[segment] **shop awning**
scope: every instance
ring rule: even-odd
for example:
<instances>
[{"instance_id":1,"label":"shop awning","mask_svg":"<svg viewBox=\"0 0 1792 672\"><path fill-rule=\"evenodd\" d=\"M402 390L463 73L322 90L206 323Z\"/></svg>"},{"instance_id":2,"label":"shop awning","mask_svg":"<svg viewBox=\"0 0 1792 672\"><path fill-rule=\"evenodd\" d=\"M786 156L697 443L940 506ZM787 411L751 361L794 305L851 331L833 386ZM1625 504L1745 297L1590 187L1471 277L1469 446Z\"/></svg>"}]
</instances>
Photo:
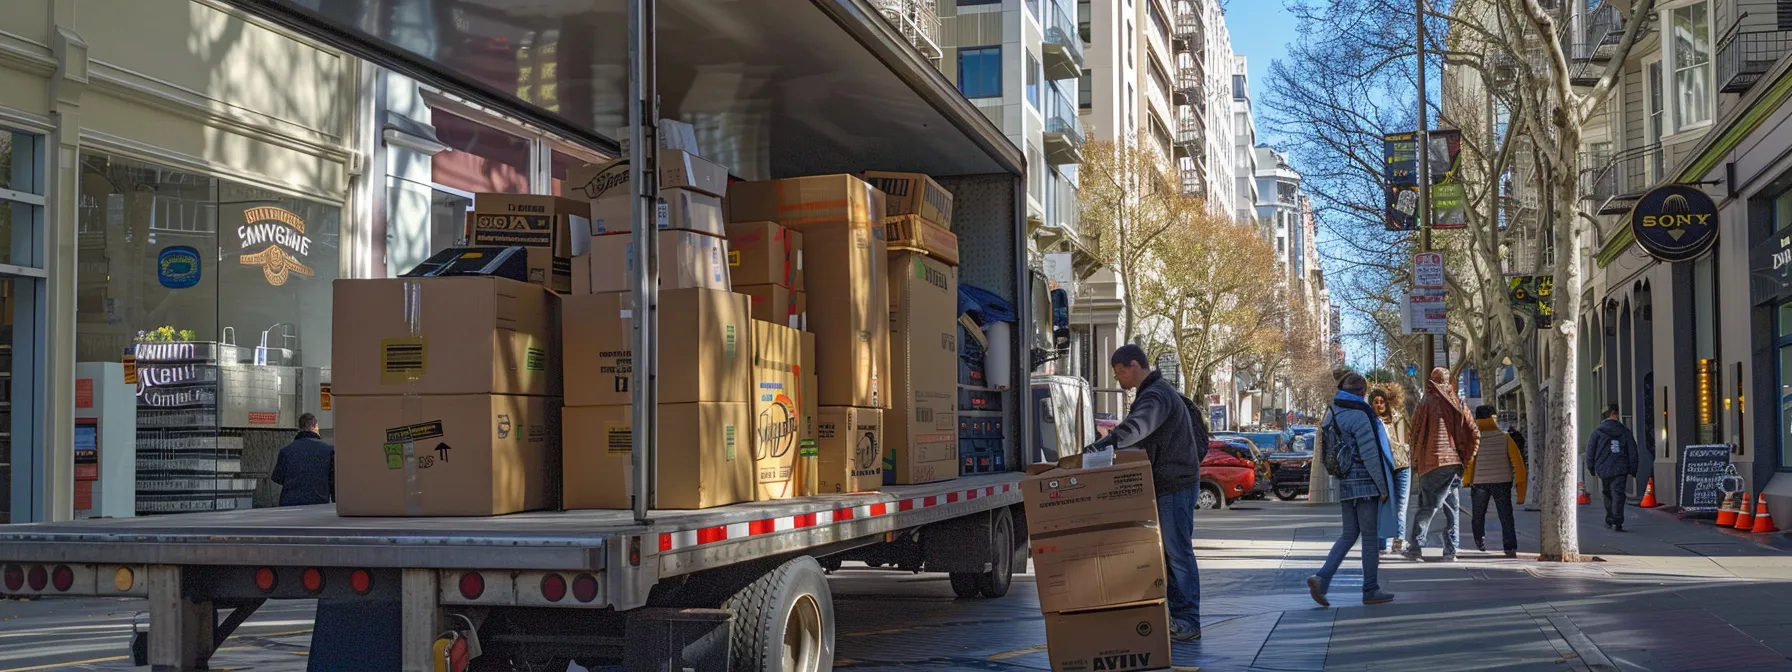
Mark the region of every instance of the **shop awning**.
<instances>
[{"instance_id":1,"label":"shop awning","mask_svg":"<svg viewBox=\"0 0 1792 672\"><path fill-rule=\"evenodd\" d=\"M883 169L923 172L940 176L997 173L1023 174L1025 162L1018 148L864 0L659 0L657 37L661 117L695 123L704 153L748 179ZM379 64L526 119L598 149L614 151L616 128L625 123L627 3L623 0L227 0L237 6Z\"/></svg>"}]
</instances>

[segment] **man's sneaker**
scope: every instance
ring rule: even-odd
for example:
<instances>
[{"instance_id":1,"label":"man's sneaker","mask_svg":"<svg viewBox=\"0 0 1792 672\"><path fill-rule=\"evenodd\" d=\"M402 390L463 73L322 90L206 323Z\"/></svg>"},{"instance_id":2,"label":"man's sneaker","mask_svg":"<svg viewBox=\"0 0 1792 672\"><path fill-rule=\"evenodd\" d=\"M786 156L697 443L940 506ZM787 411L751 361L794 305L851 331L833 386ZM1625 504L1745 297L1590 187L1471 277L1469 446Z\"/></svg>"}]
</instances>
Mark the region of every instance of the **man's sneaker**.
<instances>
[{"instance_id":1,"label":"man's sneaker","mask_svg":"<svg viewBox=\"0 0 1792 672\"><path fill-rule=\"evenodd\" d=\"M1202 634L1199 625L1189 626L1179 621L1176 621L1171 623L1170 636L1173 641L1182 642L1187 642L1201 639Z\"/></svg>"},{"instance_id":2,"label":"man's sneaker","mask_svg":"<svg viewBox=\"0 0 1792 672\"><path fill-rule=\"evenodd\" d=\"M1622 524L1616 524L1612 526L1612 530L1616 532L1623 532L1625 531Z\"/></svg>"},{"instance_id":3,"label":"man's sneaker","mask_svg":"<svg viewBox=\"0 0 1792 672\"><path fill-rule=\"evenodd\" d=\"M1401 552L1401 556L1408 560L1419 562L1423 562L1423 558L1421 550L1415 547L1409 547Z\"/></svg>"},{"instance_id":4,"label":"man's sneaker","mask_svg":"<svg viewBox=\"0 0 1792 672\"><path fill-rule=\"evenodd\" d=\"M1457 555L1453 553L1446 553L1438 559L1439 562L1448 563L1453 563L1457 562Z\"/></svg>"},{"instance_id":5,"label":"man's sneaker","mask_svg":"<svg viewBox=\"0 0 1792 672\"><path fill-rule=\"evenodd\" d=\"M1518 557L1517 551L1513 550L1505 551L1505 557L1510 558L1514 558L1514 559Z\"/></svg>"},{"instance_id":6,"label":"man's sneaker","mask_svg":"<svg viewBox=\"0 0 1792 672\"><path fill-rule=\"evenodd\" d=\"M1316 575L1307 578L1306 582L1312 599L1322 607L1329 607L1330 603L1325 596L1326 590L1323 578Z\"/></svg>"},{"instance_id":7,"label":"man's sneaker","mask_svg":"<svg viewBox=\"0 0 1792 672\"><path fill-rule=\"evenodd\" d=\"M1608 521L1604 523L1604 525L1608 530L1610 529L1614 529L1614 524Z\"/></svg>"},{"instance_id":8,"label":"man's sneaker","mask_svg":"<svg viewBox=\"0 0 1792 672\"><path fill-rule=\"evenodd\" d=\"M1384 604L1392 601L1396 598L1394 594L1379 590L1369 593L1365 593L1363 600L1363 604L1368 605Z\"/></svg>"},{"instance_id":9,"label":"man's sneaker","mask_svg":"<svg viewBox=\"0 0 1792 672\"><path fill-rule=\"evenodd\" d=\"M1486 552L1486 549L1484 540L1478 539L1474 541L1477 549L1477 550L1481 552Z\"/></svg>"}]
</instances>

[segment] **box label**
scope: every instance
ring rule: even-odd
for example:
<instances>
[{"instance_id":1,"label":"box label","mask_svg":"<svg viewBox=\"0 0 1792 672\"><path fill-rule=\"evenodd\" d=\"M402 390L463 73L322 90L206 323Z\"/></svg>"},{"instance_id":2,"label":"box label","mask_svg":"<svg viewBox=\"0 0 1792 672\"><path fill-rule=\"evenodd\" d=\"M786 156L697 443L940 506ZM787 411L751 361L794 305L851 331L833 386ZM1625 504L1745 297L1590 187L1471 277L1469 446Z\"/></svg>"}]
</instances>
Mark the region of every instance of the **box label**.
<instances>
[{"instance_id":1,"label":"box label","mask_svg":"<svg viewBox=\"0 0 1792 672\"><path fill-rule=\"evenodd\" d=\"M741 265L741 253L737 250L730 250L728 253L728 265L731 267L737 267Z\"/></svg>"},{"instance_id":2,"label":"box label","mask_svg":"<svg viewBox=\"0 0 1792 672\"><path fill-rule=\"evenodd\" d=\"M427 374L427 345L423 337L402 337L381 339L381 385L398 385L417 380Z\"/></svg>"},{"instance_id":3,"label":"box label","mask_svg":"<svg viewBox=\"0 0 1792 672\"><path fill-rule=\"evenodd\" d=\"M724 327L724 357L731 360L736 358L738 353L738 337L736 329L736 325L731 324Z\"/></svg>"},{"instance_id":4,"label":"box label","mask_svg":"<svg viewBox=\"0 0 1792 672\"><path fill-rule=\"evenodd\" d=\"M610 454L632 454L632 433L630 425L626 423L609 422L604 424L604 436L606 452Z\"/></svg>"},{"instance_id":5,"label":"box label","mask_svg":"<svg viewBox=\"0 0 1792 672\"><path fill-rule=\"evenodd\" d=\"M553 245L553 232L555 217L546 215L533 215L474 213L475 224L471 242L475 245L491 245L537 247L549 247Z\"/></svg>"},{"instance_id":6,"label":"box label","mask_svg":"<svg viewBox=\"0 0 1792 672\"><path fill-rule=\"evenodd\" d=\"M525 369L529 371L546 371L546 353L544 349L532 347L526 348Z\"/></svg>"},{"instance_id":7,"label":"box label","mask_svg":"<svg viewBox=\"0 0 1792 672\"><path fill-rule=\"evenodd\" d=\"M402 468L404 460L404 448L403 444L395 443L388 443L383 446L386 464L389 470L396 470Z\"/></svg>"},{"instance_id":8,"label":"box label","mask_svg":"<svg viewBox=\"0 0 1792 672\"><path fill-rule=\"evenodd\" d=\"M442 420L433 421L386 429L386 442L399 444L408 443L444 436L444 428Z\"/></svg>"},{"instance_id":9,"label":"box label","mask_svg":"<svg viewBox=\"0 0 1792 672\"><path fill-rule=\"evenodd\" d=\"M856 436L852 477L880 475L884 466L882 452L878 444L877 438L880 426L859 426L855 432Z\"/></svg>"},{"instance_id":10,"label":"box label","mask_svg":"<svg viewBox=\"0 0 1792 672\"><path fill-rule=\"evenodd\" d=\"M724 429L724 437L725 459L728 461L734 461L736 457L736 445L737 441L736 432L736 426L733 424L727 424Z\"/></svg>"}]
</instances>

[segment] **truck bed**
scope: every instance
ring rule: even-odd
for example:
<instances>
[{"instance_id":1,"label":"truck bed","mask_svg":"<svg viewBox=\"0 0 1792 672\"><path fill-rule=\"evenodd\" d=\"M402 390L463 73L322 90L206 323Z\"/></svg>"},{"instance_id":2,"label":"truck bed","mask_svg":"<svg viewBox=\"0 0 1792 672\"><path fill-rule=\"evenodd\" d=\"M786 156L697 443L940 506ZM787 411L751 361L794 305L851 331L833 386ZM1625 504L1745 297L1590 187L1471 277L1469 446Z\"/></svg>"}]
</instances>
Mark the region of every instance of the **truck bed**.
<instances>
[{"instance_id":1,"label":"truck bed","mask_svg":"<svg viewBox=\"0 0 1792 672\"><path fill-rule=\"evenodd\" d=\"M0 562L142 565L315 565L370 568L559 570L602 569L610 546L638 541L643 558L656 558L659 577L672 576L766 556L829 545L1020 503L1019 472L971 476L924 485L886 486L882 492L850 495L826 495L687 511L655 511L650 525L638 525L627 510L542 511L490 517L337 517L333 505L256 509L0 526Z\"/></svg>"}]
</instances>

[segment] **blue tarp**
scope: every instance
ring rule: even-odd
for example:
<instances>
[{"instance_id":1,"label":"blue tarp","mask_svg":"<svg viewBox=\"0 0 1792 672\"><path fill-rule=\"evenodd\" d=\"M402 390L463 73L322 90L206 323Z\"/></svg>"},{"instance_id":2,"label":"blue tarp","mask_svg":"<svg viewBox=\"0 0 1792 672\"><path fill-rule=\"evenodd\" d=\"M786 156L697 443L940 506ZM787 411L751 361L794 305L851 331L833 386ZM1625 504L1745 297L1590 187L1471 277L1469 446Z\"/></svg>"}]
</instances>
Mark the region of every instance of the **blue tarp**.
<instances>
[{"instance_id":1,"label":"blue tarp","mask_svg":"<svg viewBox=\"0 0 1792 672\"><path fill-rule=\"evenodd\" d=\"M991 292L970 284L960 283L958 287L958 309L961 314L969 314L981 326L986 326L994 322L1017 323L1017 318L1013 304Z\"/></svg>"}]
</instances>

